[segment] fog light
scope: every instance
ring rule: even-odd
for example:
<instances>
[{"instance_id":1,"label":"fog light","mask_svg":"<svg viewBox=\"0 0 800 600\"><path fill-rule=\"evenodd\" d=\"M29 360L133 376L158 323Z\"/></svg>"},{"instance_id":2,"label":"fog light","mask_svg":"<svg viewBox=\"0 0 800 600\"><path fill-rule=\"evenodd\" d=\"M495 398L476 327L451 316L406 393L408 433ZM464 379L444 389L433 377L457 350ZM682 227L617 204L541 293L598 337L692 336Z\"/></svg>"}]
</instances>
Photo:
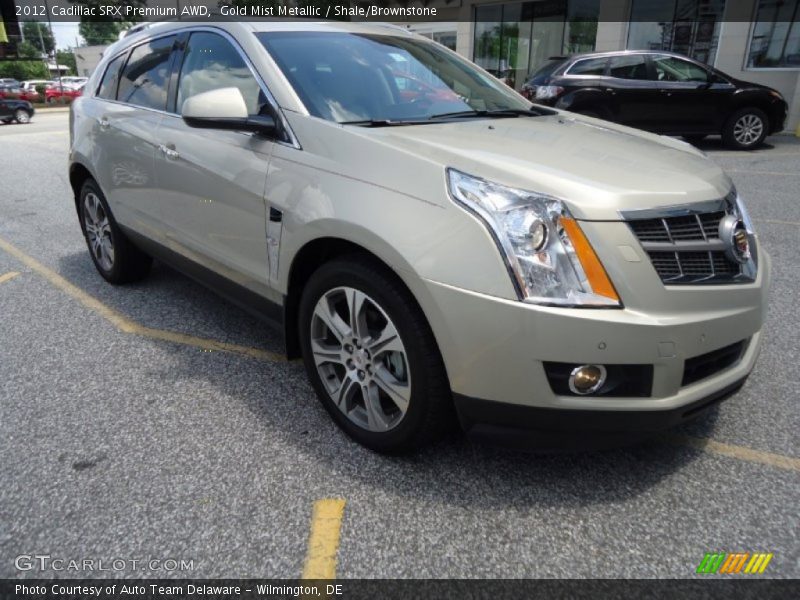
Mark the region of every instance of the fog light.
<instances>
[{"instance_id":1,"label":"fog light","mask_svg":"<svg viewBox=\"0 0 800 600\"><path fill-rule=\"evenodd\" d=\"M601 365L583 365L572 370L569 379L569 388L573 393L581 395L587 395L597 392L603 385L606 382L607 372L605 367Z\"/></svg>"}]
</instances>

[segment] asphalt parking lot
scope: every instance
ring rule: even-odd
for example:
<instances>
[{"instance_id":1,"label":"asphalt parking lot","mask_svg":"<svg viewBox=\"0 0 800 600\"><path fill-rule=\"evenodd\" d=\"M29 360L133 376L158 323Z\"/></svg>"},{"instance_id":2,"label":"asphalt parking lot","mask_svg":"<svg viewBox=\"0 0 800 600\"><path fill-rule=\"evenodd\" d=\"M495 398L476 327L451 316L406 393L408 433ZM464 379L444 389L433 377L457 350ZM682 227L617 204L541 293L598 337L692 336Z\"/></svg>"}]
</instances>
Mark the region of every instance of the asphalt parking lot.
<instances>
[{"instance_id":1,"label":"asphalt parking lot","mask_svg":"<svg viewBox=\"0 0 800 600\"><path fill-rule=\"evenodd\" d=\"M0 577L81 576L73 571L18 571L14 560L21 555L46 554L58 559L191 560L192 570L127 568L95 574L143 577L299 577L308 567L332 568L331 556L315 556L309 537L312 525L336 556L335 575L344 578L692 577L705 552L773 552L765 577L799 578L800 417L797 375L800 362L800 140L789 135L770 138L770 146L752 153L729 152L712 139L701 147L731 174L746 202L775 269L761 360L744 388L709 417L656 441L626 449L569 455L540 456L476 445L457 436L411 458L389 458L370 453L341 434L316 400L301 365L281 360L282 340L276 332L177 273L157 264L148 280L131 286L111 287L96 274L81 236L67 179L67 113L42 113L29 125L0 127ZM313 515L315 502L340 498L326 524Z\"/></svg>"}]
</instances>

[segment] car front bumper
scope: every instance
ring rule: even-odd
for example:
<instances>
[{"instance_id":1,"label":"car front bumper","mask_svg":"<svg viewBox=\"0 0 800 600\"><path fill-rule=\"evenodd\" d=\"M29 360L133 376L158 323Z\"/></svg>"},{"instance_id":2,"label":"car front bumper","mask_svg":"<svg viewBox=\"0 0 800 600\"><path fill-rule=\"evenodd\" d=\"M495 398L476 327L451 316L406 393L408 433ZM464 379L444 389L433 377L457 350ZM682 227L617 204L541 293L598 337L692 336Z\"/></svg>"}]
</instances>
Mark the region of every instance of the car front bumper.
<instances>
[{"instance_id":1,"label":"car front bumper","mask_svg":"<svg viewBox=\"0 0 800 600\"><path fill-rule=\"evenodd\" d=\"M563 441L565 432L573 432L579 442L583 432L594 431L609 439L618 433L650 433L685 422L737 390L751 372L759 355L771 266L769 256L762 250L757 280L754 284L717 286L665 292L680 294L699 294L697 303L684 299L674 313L661 307L650 311L629 307L622 309L571 309L539 306L479 294L426 280L427 293L433 301L433 314L425 307L445 362L461 423L468 432L479 434L516 431L526 433L550 431ZM600 396L556 395L544 364L552 361L575 364L626 365L647 365L653 375L647 396ZM695 381L684 382L684 370L687 360L704 356L741 342L743 349L733 362Z\"/></svg>"}]
</instances>

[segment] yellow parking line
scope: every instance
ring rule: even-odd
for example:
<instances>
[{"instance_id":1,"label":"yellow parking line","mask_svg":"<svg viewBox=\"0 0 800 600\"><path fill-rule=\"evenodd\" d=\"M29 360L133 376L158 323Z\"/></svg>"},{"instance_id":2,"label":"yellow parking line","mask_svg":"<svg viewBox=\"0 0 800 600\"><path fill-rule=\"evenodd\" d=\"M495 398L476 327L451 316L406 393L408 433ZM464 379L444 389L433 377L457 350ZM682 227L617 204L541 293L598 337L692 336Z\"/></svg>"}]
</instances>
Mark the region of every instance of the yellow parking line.
<instances>
[{"instance_id":1,"label":"yellow parking line","mask_svg":"<svg viewBox=\"0 0 800 600\"><path fill-rule=\"evenodd\" d=\"M20 273L15 271L11 271L2 275L0 275L0 283L3 283L12 279L20 275Z\"/></svg>"},{"instance_id":2,"label":"yellow parking line","mask_svg":"<svg viewBox=\"0 0 800 600\"><path fill-rule=\"evenodd\" d=\"M314 505L307 554L301 579L335 579L335 574L341 526L346 500L339 498L329 498L318 500Z\"/></svg>"},{"instance_id":3,"label":"yellow parking line","mask_svg":"<svg viewBox=\"0 0 800 600\"><path fill-rule=\"evenodd\" d=\"M773 467L792 471L800 472L800 459L790 457L782 455L755 450L747 447L723 443L705 438L698 438L682 435L673 434L664 436L664 441L678 445L688 446L696 449L746 461L762 464Z\"/></svg>"},{"instance_id":4,"label":"yellow parking line","mask_svg":"<svg viewBox=\"0 0 800 600\"><path fill-rule=\"evenodd\" d=\"M55 286L74 298L85 307L93 311L114 325L119 331L152 339L200 348L209 351L220 351L239 354L270 362L286 362L284 356L266 350L173 332L143 326L126 317L87 293L41 263L23 252L0 237L0 248L14 257Z\"/></svg>"}]
</instances>

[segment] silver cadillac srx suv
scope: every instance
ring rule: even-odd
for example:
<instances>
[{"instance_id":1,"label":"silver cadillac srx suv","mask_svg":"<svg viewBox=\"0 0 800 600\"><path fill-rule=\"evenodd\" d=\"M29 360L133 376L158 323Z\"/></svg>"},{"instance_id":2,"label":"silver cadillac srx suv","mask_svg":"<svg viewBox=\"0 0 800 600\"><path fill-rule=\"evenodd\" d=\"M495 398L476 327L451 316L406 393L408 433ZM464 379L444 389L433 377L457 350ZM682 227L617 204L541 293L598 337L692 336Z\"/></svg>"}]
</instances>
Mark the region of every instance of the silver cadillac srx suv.
<instances>
[{"instance_id":1,"label":"silver cadillac srx suv","mask_svg":"<svg viewBox=\"0 0 800 600\"><path fill-rule=\"evenodd\" d=\"M765 313L771 266L731 180L701 153L683 142L532 104L488 74L444 47L393 26L331 23L230 23L203 24L160 23L139 28L109 48L71 112L70 178L80 223L97 270L112 284L144 278L154 257L194 277L247 309L283 326L288 357L302 357L315 391L337 424L360 443L382 452L417 449L458 421L468 433L543 448L614 442L652 433L697 417L739 388L755 365Z\"/></svg>"}]
</instances>

